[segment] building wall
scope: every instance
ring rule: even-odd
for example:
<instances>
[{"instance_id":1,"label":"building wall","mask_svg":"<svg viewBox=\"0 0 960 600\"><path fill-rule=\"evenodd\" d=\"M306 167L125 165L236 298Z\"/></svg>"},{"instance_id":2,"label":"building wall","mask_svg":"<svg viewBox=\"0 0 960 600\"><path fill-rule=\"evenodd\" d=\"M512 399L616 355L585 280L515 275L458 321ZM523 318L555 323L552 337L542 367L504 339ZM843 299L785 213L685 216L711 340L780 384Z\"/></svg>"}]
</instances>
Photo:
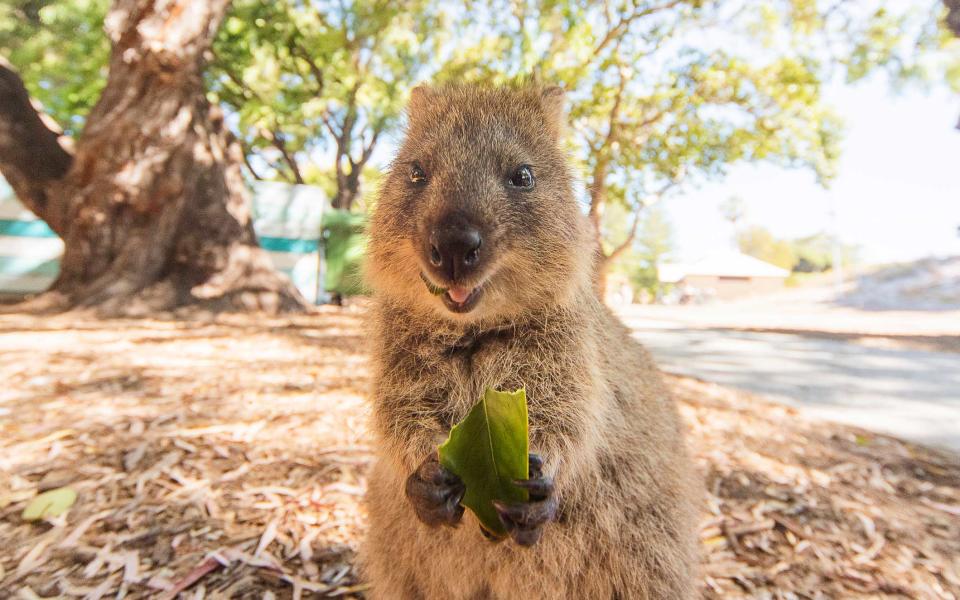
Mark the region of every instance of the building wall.
<instances>
[{"instance_id":1,"label":"building wall","mask_svg":"<svg viewBox=\"0 0 960 600\"><path fill-rule=\"evenodd\" d=\"M767 294L783 289L785 284L785 279L778 277L726 277L695 275L685 277L682 283L696 288L703 291L713 290L717 299L724 300L748 296Z\"/></svg>"}]
</instances>

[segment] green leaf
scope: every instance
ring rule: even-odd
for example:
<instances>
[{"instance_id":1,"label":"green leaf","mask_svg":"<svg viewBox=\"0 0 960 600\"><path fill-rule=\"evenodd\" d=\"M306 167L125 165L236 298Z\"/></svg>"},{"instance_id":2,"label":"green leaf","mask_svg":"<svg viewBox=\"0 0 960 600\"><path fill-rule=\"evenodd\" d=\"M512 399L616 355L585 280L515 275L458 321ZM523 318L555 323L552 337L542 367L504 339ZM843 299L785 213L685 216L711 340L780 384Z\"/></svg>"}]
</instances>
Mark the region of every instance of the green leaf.
<instances>
[{"instance_id":1,"label":"green leaf","mask_svg":"<svg viewBox=\"0 0 960 600\"><path fill-rule=\"evenodd\" d=\"M487 388L482 399L461 422L453 427L448 438L438 449L440 463L461 478L466 488L462 504L477 516L483 528L498 538L507 534L491 501L496 500L512 503L528 501L527 491L513 484L513 479L527 479L529 475L529 447L527 402L524 388L513 392L497 391Z\"/></svg>"},{"instance_id":2,"label":"green leaf","mask_svg":"<svg viewBox=\"0 0 960 600\"><path fill-rule=\"evenodd\" d=\"M61 515L74 504L77 498L77 493L72 489L68 487L64 487L48 491L38 495L26 506L22 514L22 518L27 521L32 521L50 517L55 517Z\"/></svg>"}]
</instances>

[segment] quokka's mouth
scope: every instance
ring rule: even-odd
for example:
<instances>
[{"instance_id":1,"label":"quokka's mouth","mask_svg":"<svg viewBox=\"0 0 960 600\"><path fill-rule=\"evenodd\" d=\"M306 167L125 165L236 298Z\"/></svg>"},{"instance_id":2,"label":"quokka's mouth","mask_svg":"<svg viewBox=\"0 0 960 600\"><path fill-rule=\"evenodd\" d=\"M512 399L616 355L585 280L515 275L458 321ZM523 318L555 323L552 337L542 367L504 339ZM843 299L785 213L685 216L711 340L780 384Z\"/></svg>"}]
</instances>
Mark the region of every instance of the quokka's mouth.
<instances>
[{"instance_id":1,"label":"quokka's mouth","mask_svg":"<svg viewBox=\"0 0 960 600\"><path fill-rule=\"evenodd\" d=\"M479 286L474 288L468 288L454 287L447 290L442 297L445 306L451 311L457 313L466 313L471 311L477 304L483 292L483 288Z\"/></svg>"},{"instance_id":2,"label":"quokka's mouth","mask_svg":"<svg viewBox=\"0 0 960 600\"><path fill-rule=\"evenodd\" d=\"M433 295L440 296L448 310L455 313L466 313L471 311L477 304L482 295L483 289L482 285L471 288L458 286L453 286L449 288L444 288L437 286L425 275L421 271L420 276L427 288Z\"/></svg>"}]
</instances>

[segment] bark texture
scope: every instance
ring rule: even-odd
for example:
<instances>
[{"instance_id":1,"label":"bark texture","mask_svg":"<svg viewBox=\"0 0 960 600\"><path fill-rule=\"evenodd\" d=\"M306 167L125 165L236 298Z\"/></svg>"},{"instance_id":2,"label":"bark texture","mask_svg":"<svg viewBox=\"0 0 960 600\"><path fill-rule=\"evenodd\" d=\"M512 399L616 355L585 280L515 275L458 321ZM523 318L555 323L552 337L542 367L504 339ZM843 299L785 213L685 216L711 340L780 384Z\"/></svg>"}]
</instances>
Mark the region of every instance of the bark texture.
<instances>
[{"instance_id":1,"label":"bark texture","mask_svg":"<svg viewBox=\"0 0 960 600\"><path fill-rule=\"evenodd\" d=\"M948 11L945 20L947 26L956 36L960 37L960 0L944 0ZM955 128L960 129L960 120L959 118Z\"/></svg>"},{"instance_id":2,"label":"bark texture","mask_svg":"<svg viewBox=\"0 0 960 600\"><path fill-rule=\"evenodd\" d=\"M115 0L104 25L113 45L107 87L91 112L72 158L32 107L20 80L8 67L0 70L0 169L20 198L65 240L60 275L41 303L54 308L96 306L109 313L144 312L200 302L218 308L296 309L306 304L288 279L275 271L266 253L259 248L252 226L247 192L241 176L242 153L225 126L220 109L206 102L201 78L207 53L230 0Z\"/></svg>"},{"instance_id":3,"label":"bark texture","mask_svg":"<svg viewBox=\"0 0 960 600\"><path fill-rule=\"evenodd\" d=\"M36 214L57 212L57 198L51 194L52 189L67 172L72 162L72 156L61 144L60 136L51 123L34 106L22 81L6 60L0 57L0 170L25 205ZM53 218L49 224L53 230L59 233L63 230L61 219Z\"/></svg>"},{"instance_id":4,"label":"bark texture","mask_svg":"<svg viewBox=\"0 0 960 600\"><path fill-rule=\"evenodd\" d=\"M946 18L946 23L949 28L955 35L960 36L960 0L944 0L948 10Z\"/></svg>"}]
</instances>

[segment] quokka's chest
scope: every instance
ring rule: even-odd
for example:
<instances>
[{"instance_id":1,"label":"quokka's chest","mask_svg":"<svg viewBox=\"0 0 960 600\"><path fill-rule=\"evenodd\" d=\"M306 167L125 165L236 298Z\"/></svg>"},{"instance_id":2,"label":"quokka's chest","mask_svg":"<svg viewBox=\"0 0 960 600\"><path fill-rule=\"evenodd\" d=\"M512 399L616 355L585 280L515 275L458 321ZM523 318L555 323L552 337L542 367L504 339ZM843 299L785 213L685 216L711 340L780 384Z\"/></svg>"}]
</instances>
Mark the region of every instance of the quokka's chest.
<instances>
[{"instance_id":1,"label":"quokka's chest","mask_svg":"<svg viewBox=\"0 0 960 600\"><path fill-rule=\"evenodd\" d=\"M408 384L423 391L418 401L422 403L422 409L436 416L441 425L448 427L457 422L480 400L486 388L502 390L513 390L528 386L532 378L529 372L530 357L523 354L509 337L500 335L465 338L443 347L434 346L428 351L409 352L395 366L386 365L386 372L402 372L406 374Z\"/></svg>"}]
</instances>

